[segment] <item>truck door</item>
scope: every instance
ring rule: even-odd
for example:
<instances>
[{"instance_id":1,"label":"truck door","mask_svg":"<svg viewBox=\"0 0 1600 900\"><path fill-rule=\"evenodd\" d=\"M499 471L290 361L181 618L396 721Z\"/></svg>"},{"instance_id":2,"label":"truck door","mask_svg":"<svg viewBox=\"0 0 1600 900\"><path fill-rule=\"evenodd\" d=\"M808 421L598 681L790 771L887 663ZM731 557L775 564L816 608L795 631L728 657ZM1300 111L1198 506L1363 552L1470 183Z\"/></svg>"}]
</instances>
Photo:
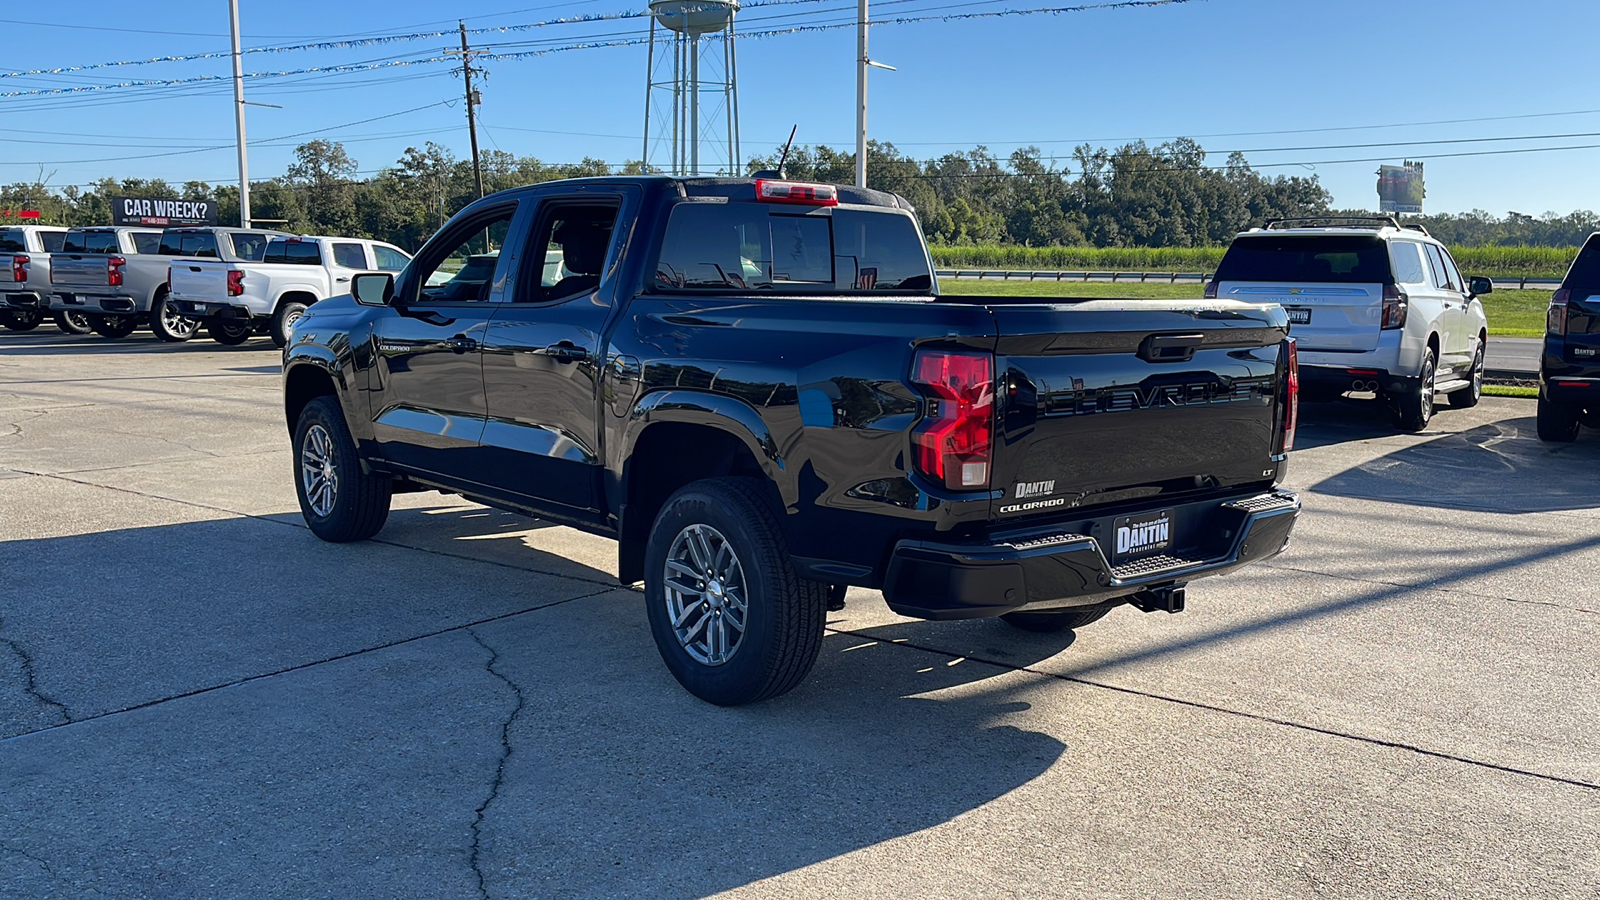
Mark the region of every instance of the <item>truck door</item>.
<instances>
[{"instance_id":1,"label":"truck door","mask_svg":"<svg viewBox=\"0 0 1600 900\"><path fill-rule=\"evenodd\" d=\"M598 509L603 466L599 438L599 396L605 355L601 337L613 306L614 282L609 274L619 258L618 221L629 221L623 211L632 193L621 190L612 193L588 192L543 197L521 254L514 288L498 305L483 346L483 372L489 412L483 438L486 468L501 490L553 511L585 518Z\"/></svg>"},{"instance_id":2,"label":"truck door","mask_svg":"<svg viewBox=\"0 0 1600 900\"><path fill-rule=\"evenodd\" d=\"M506 266L497 253L517 214L518 202L510 201L453 224L426 248L396 282L395 301L374 324L374 376L370 387L374 435L384 459L455 482L476 478L481 471L479 444L486 416L480 346L494 308L490 298L504 287Z\"/></svg>"}]
</instances>

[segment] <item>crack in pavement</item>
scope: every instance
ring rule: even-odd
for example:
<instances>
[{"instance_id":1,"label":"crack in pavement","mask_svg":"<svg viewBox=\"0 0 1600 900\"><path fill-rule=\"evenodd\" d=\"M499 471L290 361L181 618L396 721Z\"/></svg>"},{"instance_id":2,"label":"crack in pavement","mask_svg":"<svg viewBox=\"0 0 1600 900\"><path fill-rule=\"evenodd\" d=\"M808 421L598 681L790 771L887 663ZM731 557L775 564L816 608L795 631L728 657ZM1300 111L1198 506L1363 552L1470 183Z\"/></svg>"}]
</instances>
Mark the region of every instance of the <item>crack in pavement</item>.
<instances>
[{"instance_id":1,"label":"crack in pavement","mask_svg":"<svg viewBox=\"0 0 1600 900\"><path fill-rule=\"evenodd\" d=\"M33 658L26 648L13 639L0 637L0 644L9 648L18 659L24 676L23 690L29 696L41 704L54 708L61 717L61 724L71 724L72 719L66 706L43 692L39 687ZM3 620L0 620L0 627L3 627Z\"/></svg>"},{"instance_id":2,"label":"crack in pavement","mask_svg":"<svg viewBox=\"0 0 1600 900\"><path fill-rule=\"evenodd\" d=\"M51 877L55 877L56 873L48 861L27 851L4 843L0 843L0 853L8 853L28 860L38 865Z\"/></svg>"},{"instance_id":3,"label":"crack in pavement","mask_svg":"<svg viewBox=\"0 0 1600 900\"><path fill-rule=\"evenodd\" d=\"M476 877L480 894L485 900L489 897L485 874L481 865L481 828L487 810L495 801L504 782L506 764L513 751L510 739L510 730L525 707L525 698L520 686L495 668L500 655L470 626L466 631L475 642L490 654L485 670L503 682L514 692L516 703L511 713L502 724L500 737L501 751L489 794L482 804L477 808L472 826L472 840L469 855L469 862Z\"/></svg>"}]
</instances>

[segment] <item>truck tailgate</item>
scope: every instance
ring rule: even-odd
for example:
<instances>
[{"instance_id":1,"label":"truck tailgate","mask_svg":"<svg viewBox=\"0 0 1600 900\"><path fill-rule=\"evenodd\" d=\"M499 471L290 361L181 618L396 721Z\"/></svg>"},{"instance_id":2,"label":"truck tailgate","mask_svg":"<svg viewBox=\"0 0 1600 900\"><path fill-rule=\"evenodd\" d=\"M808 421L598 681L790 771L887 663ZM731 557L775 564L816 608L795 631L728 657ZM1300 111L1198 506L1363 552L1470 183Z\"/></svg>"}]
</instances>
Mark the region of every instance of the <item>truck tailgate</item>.
<instances>
[{"instance_id":1,"label":"truck tailgate","mask_svg":"<svg viewBox=\"0 0 1600 900\"><path fill-rule=\"evenodd\" d=\"M1281 459L1279 437L1287 320L1281 307L1218 301L1092 301L1054 305L995 305L989 297L998 328L996 368L998 402L992 486L1001 495L992 517L1003 520L1055 514L1105 503L1185 496L1272 480Z\"/></svg>"},{"instance_id":2,"label":"truck tailgate","mask_svg":"<svg viewBox=\"0 0 1600 900\"><path fill-rule=\"evenodd\" d=\"M109 285L110 257L105 255L87 254L54 254L51 263L51 281L54 286L104 287Z\"/></svg>"},{"instance_id":3,"label":"truck tailgate","mask_svg":"<svg viewBox=\"0 0 1600 900\"><path fill-rule=\"evenodd\" d=\"M198 262L186 261L176 261L171 265L170 286L170 297L176 301L188 301L215 302L227 299L227 273L233 264L218 262Z\"/></svg>"}]
</instances>

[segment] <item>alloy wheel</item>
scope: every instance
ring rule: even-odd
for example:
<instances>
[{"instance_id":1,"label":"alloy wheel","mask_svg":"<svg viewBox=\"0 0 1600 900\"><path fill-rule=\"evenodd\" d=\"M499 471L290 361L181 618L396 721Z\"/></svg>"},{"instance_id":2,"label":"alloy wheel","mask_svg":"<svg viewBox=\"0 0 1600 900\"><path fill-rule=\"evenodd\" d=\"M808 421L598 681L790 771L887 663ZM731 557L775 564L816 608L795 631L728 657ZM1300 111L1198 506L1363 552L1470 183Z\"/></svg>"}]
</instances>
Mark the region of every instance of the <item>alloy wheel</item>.
<instances>
[{"instance_id":1,"label":"alloy wheel","mask_svg":"<svg viewBox=\"0 0 1600 900\"><path fill-rule=\"evenodd\" d=\"M335 448L332 437L322 424L313 424L307 431L301 451L302 484L308 505L316 516L326 518L332 514L338 497L338 473L334 458Z\"/></svg>"},{"instance_id":2,"label":"alloy wheel","mask_svg":"<svg viewBox=\"0 0 1600 900\"><path fill-rule=\"evenodd\" d=\"M681 530L669 548L665 565L665 600L670 623L680 645L689 656L703 665L719 666L728 662L739 649L748 625L748 597L743 568L734 549L723 534L708 525L692 524Z\"/></svg>"},{"instance_id":3,"label":"alloy wheel","mask_svg":"<svg viewBox=\"0 0 1600 900\"><path fill-rule=\"evenodd\" d=\"M198 320L181 315L170 302L164 302L161 307L160 316L163 327L168 333L174 337L186 339L193 336L198 329L200 324Z\"/></svg>"}]
</instances>

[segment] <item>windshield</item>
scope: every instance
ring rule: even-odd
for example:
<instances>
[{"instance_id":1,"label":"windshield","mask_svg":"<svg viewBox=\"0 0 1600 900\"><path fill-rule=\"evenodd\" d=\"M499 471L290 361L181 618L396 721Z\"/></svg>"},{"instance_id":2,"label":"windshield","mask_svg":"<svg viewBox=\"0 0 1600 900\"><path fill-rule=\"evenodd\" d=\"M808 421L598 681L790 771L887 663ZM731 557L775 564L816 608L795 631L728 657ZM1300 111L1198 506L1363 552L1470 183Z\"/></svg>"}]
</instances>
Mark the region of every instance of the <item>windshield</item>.
<instances>
[{"instance_id":1,"label":"windshield","mask_svg":"<svg viewBox=\"0 0 1600 900\"><path fill-rule=\"evenodd\" d=\"M868 292L873 291L932 292L933 280L924 246L911 217L898 211L800 207L755 203L685 203L676 205L669 220L655 278L658 290L769 290L796 293Z\"/></svg>"},{"instance_id":2,"label":"windshield","mask_svg":"<svg viewBox=\"0 0 1600 900\"><path fill-rule=\"evenodd\" d=\"M1377 236L1353 235L1280 236L1241 236L1235 240L1218 267L1215 281L1387 284L1392 282L1388 254L1383 240Z\"/></svg>"}]
</instances>

